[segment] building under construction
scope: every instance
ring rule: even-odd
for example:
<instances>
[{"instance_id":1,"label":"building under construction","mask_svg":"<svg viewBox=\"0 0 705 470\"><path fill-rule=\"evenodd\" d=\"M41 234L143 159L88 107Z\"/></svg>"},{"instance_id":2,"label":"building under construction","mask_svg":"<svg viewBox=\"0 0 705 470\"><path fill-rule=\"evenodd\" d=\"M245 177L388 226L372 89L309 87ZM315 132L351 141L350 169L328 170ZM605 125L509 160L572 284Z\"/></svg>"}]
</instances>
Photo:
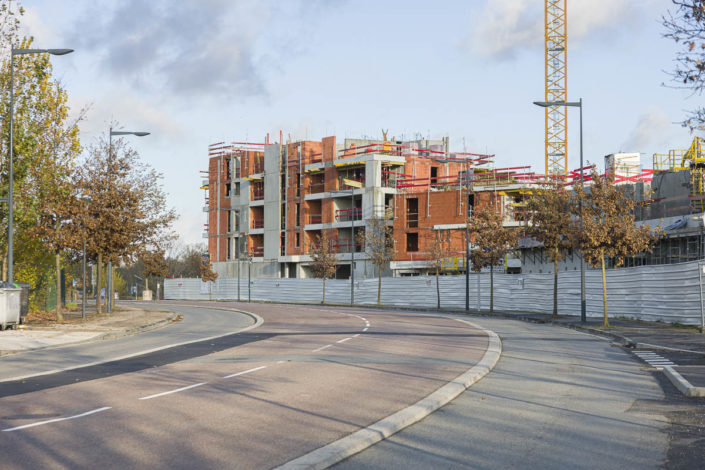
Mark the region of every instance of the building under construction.
<instances>
[{"instance_id":1,"label":"building under construction","mask_svg":"<svg viewBox=\"0 0 705 470\"><path fill-rule=\"evenodd\" d=\"M505 226L522 228L527 224L524 199L536 186L545 183L546 175L533 173L529 167L496 168L493 156L450 151L447 138L441 140L347 139L340 145L334 136L317 141L270 143L267 137L264 143L221 143L210 145L208 178L202 183L206 193L204 237L208 239L208 250L217 272L226 277L237 276L238 260L249 262L252 277L310 277L310 247L325 233L338 259L336 278L349 278L351 268L359 278L377 276L360 242L371 218L392 215L388 223L392 226L396 255L381 274L396 276L425 274L431 269L429 252L435 240L443 244L447 255L443 263L444 275L465 272L466 222L477 207L491 206L502 214ZM627 265L671 263L703 258L703 224L701 216L705 207L705 157L702 139L696 138L690 148L653 156L653 169L641 169L639 154L613 154L605 157L605 169L637 200L636 221L666 229L653 251L627 259ZM545 258L541 247L524 238L516 254L505 259L504 268L509 272L551 272L554 264ZM579 269L579 253L569 253L560 263L559 270ZM580 168L562 178L567 187L578 182ZM589 185L590 176L584 172L585 183Z\"/></svg>"}]
</instances>

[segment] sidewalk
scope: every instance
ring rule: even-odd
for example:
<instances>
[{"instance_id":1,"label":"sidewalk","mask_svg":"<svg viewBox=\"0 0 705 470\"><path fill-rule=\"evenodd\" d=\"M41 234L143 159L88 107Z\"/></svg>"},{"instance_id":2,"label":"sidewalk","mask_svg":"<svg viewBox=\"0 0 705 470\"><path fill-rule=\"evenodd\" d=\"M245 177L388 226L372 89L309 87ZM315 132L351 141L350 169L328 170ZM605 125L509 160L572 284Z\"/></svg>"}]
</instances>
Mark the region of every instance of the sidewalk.
<instances>
[{"instance_id":1,"label":"sidewalk","mask_svg":"<svg viewBox=\"0 0 705 470\"><path fill-rule=\"evenodd\" d=\"M6 330L0 332L0 356L61 345L116 338L164 326L175 320L177 316L174 312L168 310L135 308L118 305L110 315L105 314L97 315L94 304L87 311L87 321L81 321L80 312L64 312L66 323L44 323L34 324L30 322L21 329Z\"/></svg>"},{"instance_id":2,"label":"sidewalk","mask_svg":"<svg viewBox=\"0 0 705 470\"><path fill-rule=\"evenodd\" d=\"M602 319L589 318L585 324L581 323L579 317L560 316L554 319L551 315L539 314L507 314L506 316L535 322L548 323L571 328L610 338L626 347L631 348L634 355L647 364L663 372L683 394L693 397L705 397L705 335L693 327L678 326L666 323L619 319L610 319L610 328L602 328Z\"/></svg>"}]
</instances>

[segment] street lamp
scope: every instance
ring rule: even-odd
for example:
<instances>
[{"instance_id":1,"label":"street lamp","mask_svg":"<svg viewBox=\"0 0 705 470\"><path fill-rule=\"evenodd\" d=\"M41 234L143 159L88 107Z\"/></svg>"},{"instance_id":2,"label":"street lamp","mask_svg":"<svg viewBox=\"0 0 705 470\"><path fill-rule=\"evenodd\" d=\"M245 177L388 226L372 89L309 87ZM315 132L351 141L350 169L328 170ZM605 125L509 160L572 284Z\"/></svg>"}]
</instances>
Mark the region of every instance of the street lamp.
<instances>
[{"instance_id":1,"label":"street lamp","mask_svg":"<svg viewBox=\"0 0 705 470\"><path fill-rule=\"evenodd\" d=\"M111 125L109 129L109 158L112 162L112 136L119 136L132 135L140 137L146 136L150 134L149 132L139 131L114 131ZM113 297L113 281L112 260L108 260L108 294L106 300L106 305L107 313L112 313Z\"/></svg>"},{"instance_id":2,"label":"street lamp","mask_svg":"<svg viewBox=\"0 0 705 470\"><path fill-rule=\"evenodd\" d=\"M582 190L584 184L583 177L583 101L581 97L578 102L552 101L544 102L534 102L535 105L546 108L549 107L563 106L568 107L578 107L580 110L580 185ZM586 323L586 302L585 279L585 267L583 255L581 252L580 268L581 278L581 323ZM578 200L579 224L579 231L582 236L583 225L582 214L582 200Z\"/></svg>"},{"instance_id":3,"label":"street lamp","mask_svg":"<svg viewBox=\"0 0 705 470\"><path fill-rule=\"evenodd\" d=\"M86 318L86 239L85 220L82 225L83 225L83 248L82 271L83 269L82 278L82 319L85 320ZM87 204L93 200L88 196L84 196L80 198L84 203L84 217L87 210Z\"/></svg>"},{"instance_id":4,"label":"street lamp","mask_svg":"<svg viewBox=\"0 0 705 470\"><path fill-rule=\"evenodd\" d=\"M12 48L11 53L10 76L10 106L9 113L10 117L9 130L9 179L7 203L8 203L8 282L14 283L13 260L13 220L14 212L13 208L14 184L14 159L13 138L14 116L13 110L14 106L14 56L41 53L48 53L54 55L64 55L73 52L73 49L18 49Z\"/></svg>"}]
</instances>

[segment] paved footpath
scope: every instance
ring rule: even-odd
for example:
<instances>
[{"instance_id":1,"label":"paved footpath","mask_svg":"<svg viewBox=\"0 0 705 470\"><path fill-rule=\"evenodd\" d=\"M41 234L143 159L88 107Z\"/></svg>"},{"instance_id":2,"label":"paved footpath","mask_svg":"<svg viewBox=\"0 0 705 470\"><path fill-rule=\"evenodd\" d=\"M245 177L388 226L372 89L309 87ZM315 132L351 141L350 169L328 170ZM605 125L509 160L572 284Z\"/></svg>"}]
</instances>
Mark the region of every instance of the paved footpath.
<instances>
[{"instance_id":1,"label":"paved footpath","mask_svg":"<svg viewBox=\"0 0 705 470\"><path fill-rule=\"evenodd\" d=\"M705 397L705 335L694 328L674 325L660 322L651 322L622 319L610 319L611 328L601 328L602 320L588 319L587 324L582 324L577 317L563 317L553 318L549 315L522 315L523 319L539 322L546 322L577 329L610 338L631 349L634 355L653 368L664 373L684 395L696 397ZM517 315L506 315L512 317Z\"/></svg>"},{"instance_id":2,"label":"paved footpath","mask_svg":"<svg viewBox=\"0 0 705 470\"><path fill-rule=\"evenodd\" d=\"M80 312L66 312L63 316L77 321L55 324L23 324L19 329L7 330L0 332L0 356L50 347L82 342L116 338L146 331L168 325L179 318L173 310L161 309L156 306L150 308L119 306L111 314L95 315L94 303L87 312L89 317L84 321L80 321Z\"/></svg>"}]
</instances>

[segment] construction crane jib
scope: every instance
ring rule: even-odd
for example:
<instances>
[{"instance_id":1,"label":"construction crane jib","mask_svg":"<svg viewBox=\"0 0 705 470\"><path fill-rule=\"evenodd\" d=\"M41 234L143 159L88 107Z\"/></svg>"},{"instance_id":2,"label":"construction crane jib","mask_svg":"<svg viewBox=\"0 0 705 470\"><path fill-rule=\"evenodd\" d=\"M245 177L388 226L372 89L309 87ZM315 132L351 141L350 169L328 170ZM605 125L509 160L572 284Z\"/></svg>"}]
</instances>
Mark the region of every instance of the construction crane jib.
<instances>
[{"instance_id":1,"label":"construction crane jib","mask_svg":"<svg viewBox=\"0 0 705 470\"><path fill-rule=\"evenodd\" d=\"M545 102L567 102L567 67L566 0L546 0L545 7ZM567 175L567 108L563 106L545 107L545 174L562 175Z\"/></svg>"}]
</instances>

